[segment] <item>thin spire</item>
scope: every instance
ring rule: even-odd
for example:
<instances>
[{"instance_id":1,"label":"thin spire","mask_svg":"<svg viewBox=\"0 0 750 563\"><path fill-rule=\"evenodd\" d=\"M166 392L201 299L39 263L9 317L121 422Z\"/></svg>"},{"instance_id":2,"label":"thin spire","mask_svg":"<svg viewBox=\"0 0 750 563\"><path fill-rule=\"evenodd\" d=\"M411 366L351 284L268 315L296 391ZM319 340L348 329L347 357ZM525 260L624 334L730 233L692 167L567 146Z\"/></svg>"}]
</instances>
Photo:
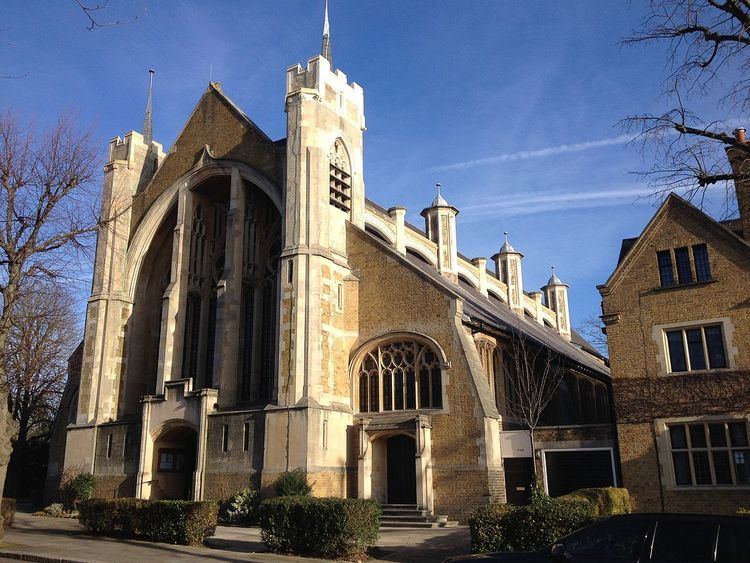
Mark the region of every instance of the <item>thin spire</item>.
<instances>
[{"instance_id":1,"label":"thin spire","mask_svg":"<svg viewBox=\"0 0 750 563\"><path fill-rule=\"evenodd\" d=\"M322 40L321 55L328 60L332 67L333 66L331 50L330 31L329 21L328 14L328 0L325 0L325 10L323 32Z\"/></svg>"},{"instance_id":2,"label":"thin spire","mask_svg":"<svg viewBox=\"0 0 750 563\"><path fill-rule=\"evenodd\" d=\"M143 128L143 132L142 132L145 144L150 145L153 139L153 127L152 104L152 99L153 79L155 72L152 68L149 71L149 83L146 107Z\"/></svg>"}]
</instances>

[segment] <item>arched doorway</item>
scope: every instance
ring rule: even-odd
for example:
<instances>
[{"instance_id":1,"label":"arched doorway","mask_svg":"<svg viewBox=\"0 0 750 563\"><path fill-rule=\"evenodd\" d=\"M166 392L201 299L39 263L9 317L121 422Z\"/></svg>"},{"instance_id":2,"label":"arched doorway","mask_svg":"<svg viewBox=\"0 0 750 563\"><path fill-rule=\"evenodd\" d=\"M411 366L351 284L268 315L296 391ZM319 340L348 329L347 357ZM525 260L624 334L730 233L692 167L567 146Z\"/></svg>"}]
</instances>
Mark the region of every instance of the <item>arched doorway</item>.
<instances>
[{"instance_id":1,"label":"arched doorway","mask_svg":"<svg viewBox=\"0 0 750 563\"><path fill-rule=\"evenodd\" d=\"M154 442L151 489L151 499L166 499L171 500L192 498L193 474L195 470L196 456L197 432L187 425L181 424L165 429Z\"/></svg>"},{"instance_id":2,"label":"arched doorway","mask_svg":"<svg viewBox=\"0 0 750 563\"><path fill-rule=\"evenodd\" d=\"M414 437L401 434L397 434L386 439L386 459L387 503L392 504L416 504L416 474L415 457L416 445Z\"/></svg>"}]
</instances>

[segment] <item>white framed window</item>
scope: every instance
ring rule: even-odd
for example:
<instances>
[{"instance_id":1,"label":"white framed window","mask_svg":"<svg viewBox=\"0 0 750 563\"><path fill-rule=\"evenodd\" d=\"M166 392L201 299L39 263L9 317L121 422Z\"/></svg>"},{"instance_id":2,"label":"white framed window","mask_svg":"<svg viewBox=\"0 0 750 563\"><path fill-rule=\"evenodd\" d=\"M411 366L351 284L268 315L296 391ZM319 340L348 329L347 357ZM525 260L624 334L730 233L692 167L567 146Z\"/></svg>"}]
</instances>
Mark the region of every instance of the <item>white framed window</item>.
<instances>
[{"instance_id":1,"label":"white framed window","mask_svg":"<svg viewBox=\"0 0 750 563\"><path fill-rule=\"evenodd\" d=\"M750 446L747 419L713 419L668 423L666 427L673 483L679 487L718 486L750 486Z\"/></svg>"},{"instance_id":2,"label":"white framed window","mask_svg":"<svg viewBox=\"0 0 750 563\"><path fill-rule=\"evenodd\" d=\"M673 373L696 371L711 369L721 369L729 367L722 323L712 323L710 324L664 328L664 340L668 372Z\"/></svg>"}]
</instances>

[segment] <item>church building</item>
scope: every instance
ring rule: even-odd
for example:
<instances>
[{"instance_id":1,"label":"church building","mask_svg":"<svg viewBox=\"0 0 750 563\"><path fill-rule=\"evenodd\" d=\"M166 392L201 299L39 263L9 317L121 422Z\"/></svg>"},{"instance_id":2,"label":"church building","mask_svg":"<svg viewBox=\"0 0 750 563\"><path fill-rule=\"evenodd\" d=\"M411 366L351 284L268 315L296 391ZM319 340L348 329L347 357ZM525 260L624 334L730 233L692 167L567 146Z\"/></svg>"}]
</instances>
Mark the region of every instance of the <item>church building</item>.
<instances>
[{"instance_id":1,"label":"church building","mask_svg":"<svg viewBox=\"0 0 750 563\"><path fill-rule=\"evenodd\" d=\"M521 253L499 239L490 270L486 258L467 258L458 251L457 210L439 193L422 211L424 227L408 224L404 207L381 208L365 196L363 151L365 116L363 88L333 66L327 12L321 53L286 70L286 139L272 140L213 82L209 84L169 151L152 138L151 90L142 134L134 131L111 140L102 193L104 207L115 217L99 231L92 292L87 305L83 342L59 417L48 477L54 482L65 468L79 467L96 475L98 497L225 499L250 484L269 495L279 474L300 467L318 495L378 498L384 503L413 505L463 521L476 506L490 502L523 502L536 467L540 484L555 495L585 486L617 485L619 476L607 364L571 327L567 286L555 274L539 292L525 290ZM530 444L528 433L507 407L514 398L514 342L521 340L534 350L544 350L563 374Z\"/></svg>"}]
</instances>

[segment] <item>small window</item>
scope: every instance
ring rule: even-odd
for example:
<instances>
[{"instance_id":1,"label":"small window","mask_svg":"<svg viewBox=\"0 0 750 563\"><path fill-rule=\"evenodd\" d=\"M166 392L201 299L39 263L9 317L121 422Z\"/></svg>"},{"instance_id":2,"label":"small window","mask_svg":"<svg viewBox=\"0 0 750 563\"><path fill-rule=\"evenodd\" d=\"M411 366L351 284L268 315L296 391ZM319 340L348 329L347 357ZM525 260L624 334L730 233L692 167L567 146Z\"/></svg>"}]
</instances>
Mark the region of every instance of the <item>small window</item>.
<instances>
[{"instance_id":1,"label":"small window","mask_svg":"<svg viewBox=\"0 0 750 563\"><path fill-rule=\"evenodd\" d=\"M669 369L671 373L712 369L720 369L728 367L721 325L708 325L710 326L693 327L666 331L666 335Z\"/></svg>"},{"instance_id":2,"label":"small window","mask_svg":"<svg viewBox=\"0 0 750 563\"><path fill-rule=\"evenodd\" d=\"M343 311L344 305L344 297L343 284L339 283L338 285L337 283L337 308L339 311Z\"/></svg>"},{"instance_id":3,"label":"small window","mask_svg":"<svg viewBox=\"0 0 750 563\"><path fill-rule=\"evenodd\" d=\"M675 284L674 274L672 266L671 250L664 250L657 253L661 287L673 287Z\"/></svg>"},{"instance_id":4,"label":"small window","mask_svg":"<svg viewBox=\"0 0 750 563\"><path fill-rule=\"evenodd\" d=\"M223 424L225 425L222 425L222 446L221 451L224 452L228 452L229 427L227 424Z\"/></svg>"},{"instance_id":5,"label":"small window","mask_svg":"<svg viewBox=\"0 0 750 563\"><path fill-rule=\"evenodd\" d=\"M106 453L106 458L109 459L112 457L112 447L113 437L112 433L108 433L110 434L107 434Z\"/></svg>"},{"instance_id":6,"label":"small window","mask_svg":"<svg viewBox=\"0 0 750 563\"><path fill-rule=\"evenodd\" d=\"M250 439L250 422L245 422L243 426L243 451L249 451Z\"/></svg>"},{"instance_id":7,"label":"small window","mask_svg":"<svg viewBox=\"0 0 750 563\"><path fill-rule=\"evenodd\" d=\"M708 257L707 244L701 244L692 246L694 265L695 265L696 281L701 282L712 280L709 258Z\"/></svg>"},{"instance_id":8,"label":"small window","mask_svg":"<svg viewBox=\"0 0 750 563\"><path fill-rule=\"evenodd\" d=\"M158 472L183 472L186 468L186 456L184 450L174 449L159 449L159 455Z\"/></svg>"},{"instance_id":9,"label":"small window","mask_svg":"<svg viewBox=\"0 0 750 563\"><path fill-rule=\"evenodd\" d=\"M719 421L669 425L668 429L675 482L679 486L713 486L750 485L750 448L748 444L748 434L746 421Z\"/></svg>"},{"instance_id":10,"label":"small window","mask_svg":"<svg viewBox=\"0 0 750 563\"><path fill-rule=\"evenodd\" d=\"M293 281L293 271L294 263L292 259L287 260L287 283L292 285Z\"/></svg>"},{"instance_id":11,"label":"small window","mask_svg":"<svg viewBox=\"0 0 750 563\"><path fill-rule=\"evenodd\" d=\"M681 247L674 250L679 284L685 284L692 283L693 279L689 253L689 249L686 247Z\"/></svg>"}]
</instances>

